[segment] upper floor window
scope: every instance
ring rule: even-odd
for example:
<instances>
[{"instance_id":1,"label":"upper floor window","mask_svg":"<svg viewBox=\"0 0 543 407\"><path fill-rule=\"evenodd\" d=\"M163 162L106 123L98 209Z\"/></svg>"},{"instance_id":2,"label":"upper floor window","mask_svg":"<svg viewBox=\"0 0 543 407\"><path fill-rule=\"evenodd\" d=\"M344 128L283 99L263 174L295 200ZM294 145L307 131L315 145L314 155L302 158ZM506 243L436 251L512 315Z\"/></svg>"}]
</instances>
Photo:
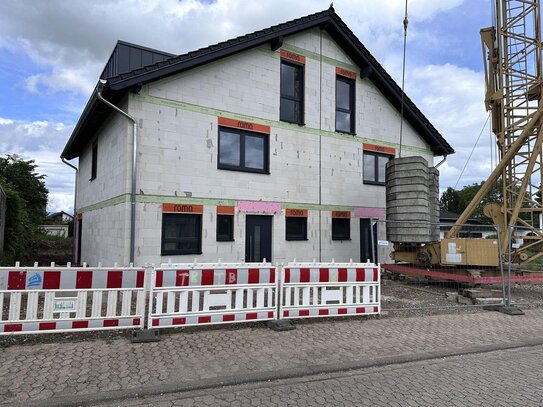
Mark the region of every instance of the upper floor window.
<instances>
[{"instance_id":1,"label":"upper floor window","mask_svg":"<svg viewBox=\"0 0 543 407\"><path fill-rule=\"evenodd\" d=\"M280 110L280 120L287 122L299 124L303 124L304 120L304 76L303 65L302 65L281 60L281 70L280 87L281 91Z\"/></svg>"},{"instance_id":2,"label":"upper floor window","mask_svg":"<svg viewBox=\"0 0 543 407\"><path fill-rule=\"evenodd\" d=\"M268 139L270 135L247 131L235 128L219 127L218 158L218 168L223 169L262 173L269 173L269 150Z\"/></svg>"},{"instance_id":3,"label":"upper floor window","mask_svg":"<svg viewBox=\"0 0 543 407\"><path fill-rule=\"evenodd\" d=\"M353 79L338 75L336 77L336 131L354 134L355 132L355 82Z\"/></svg>"},{"instance_id":4,"label":"upper floor window","mask_svg":"<svg viewBox=\"0 0 543 407\"><path fill-rule=\"evenodd\" d=\"M363 160L363 177L364 183L368 184L385 185L385 167L388 161L394 157L393 155L383 154L375 152L368 151L364 151Z\"/></svg>"},{"instance_id":5,"label":"upper floor window","mask_svg":"<svg viewBox=\"0 0 543 407\"><path fill-rule=\"evenodd\" d=\"M91 176L90 180L94 180L97 176L97 153L98 155L97 146L97 142L95 142L92 146L92 150L91 169Z\"/></svg>"}]
</instances>

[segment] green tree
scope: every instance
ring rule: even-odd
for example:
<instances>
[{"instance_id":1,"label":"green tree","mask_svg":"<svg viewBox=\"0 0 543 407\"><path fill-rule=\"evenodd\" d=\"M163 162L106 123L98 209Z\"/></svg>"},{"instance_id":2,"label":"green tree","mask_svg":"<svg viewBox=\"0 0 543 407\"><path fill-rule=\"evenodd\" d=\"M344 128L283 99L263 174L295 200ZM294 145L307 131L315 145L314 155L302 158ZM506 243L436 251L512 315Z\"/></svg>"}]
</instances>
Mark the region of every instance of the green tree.
<instances>
[{"instance_id":1,"label":"green tree","mask_svg":"<svg viewBox=\"0 0 543 407\"><path fill-rule=\"evenodd\" d=\"M6 158L0 157L0 183L6 193L6 208L4 252L0 262L6 264L11 264L26 254L31 253L34 239L38 232L37 226L42 223L46 216L46 207L48 196L48 191L44 184L45 175L39 175L36 171L37 166L33 160L26 161L15 155L7 155Z\"/></svg>"},{"instance_id":2,"label":"green tree","mask_svg":"<svg viewBox=\"0 0 543 407\"><path fill-rule=\"evenodd\" d=\"M482 186L484 182L464 186L461 190L456 190L450 187L443 193L440 199L440 206L444 209L461 215L462 213L475 196ZM479 204L469 218L475 219L484 224L493 224L492 220L484 215L483 211L485 204L492 202L501 202L501 183L497 182Z\"/></svg>"}]
</instances>

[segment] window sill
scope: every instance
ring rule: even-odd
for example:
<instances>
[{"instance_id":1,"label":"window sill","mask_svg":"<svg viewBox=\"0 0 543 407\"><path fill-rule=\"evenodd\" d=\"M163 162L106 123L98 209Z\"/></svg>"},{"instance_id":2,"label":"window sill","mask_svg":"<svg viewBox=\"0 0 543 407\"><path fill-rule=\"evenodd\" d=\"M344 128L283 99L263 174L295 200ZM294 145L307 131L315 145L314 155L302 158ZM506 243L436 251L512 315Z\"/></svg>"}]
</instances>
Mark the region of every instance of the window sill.
<instances>
[{"instance_id":1,"label":"window sill","mask_svg":"<svg viewBox=\"0 0 543 407\"><path fill-rule=\"evenodd\" d=\"M297 125L301 127L305 127L306 126L305 122L298 122L290 121L282 119L280 119L281 122Z\"/></svg>"},{"instance_id":2,"label":"window sill","mask_svg":"<svg viewBox=\"0 0 543 407\"><path fill-rule=\"evenodd\" d=\"M286 241L309 241L309 239L307 238L285 238Z\"/></svg>"},{"instance_id":3,"label":"window sill","mask_svg":"<svg viewBox=\"0 0 543 407\"><path fill-rule=\"evenodd\" d=\"M247 169L236 167L235 167L218 166L217 169L221 170L232 171L250 173L255 174L270 175L270 171L268 170L264 171Z\"/></svg>"},{"instance_id":4,"label":"window sill","mask_svg":"<svg viewBox=\"0 0 543 407\"><path fill-rule=\"evenodd\" d=\"M381 182L369 181L365 180L364 179L363 184L371 185L382 186L386 186L386 182Z\"/></svg>"},{"instance_id":5,"label":"window sill","mask_svg":"<svg viewBox=\"0 0 543 407\"><path fill-rule=\"evenodd\" d=\"M235 239L221 239L217 238L216 241L219 242L235 242Z\"/></svg>"},{"instance_id":6,"label":"window sill","mask_svg":"<svg viewBox=\"0 0 543 407\"><path fill-rule=\"evenodd\" d=\"M336 238L332 237L332 241L350 241L353 239L349 238Z\"/></svg>"},{"instance_id":7,"label":"window sill","mask_svg":"<svg viewBox=\"0 0 543 407\"><path fill-rule=\"evenodd\" d=\"M204 253L201 251L199 252L161 252L161 256L167 256L184 255L200 255Z\"/></svg>"},{"instance_id":8,"label":"window sill","mask_svg":"<svg viewBox=\"0 0 543 407\"><path fill-rule=\"evenodd\" d=\"M336 129L335 132L342 134L350 135L352 136L356 136L356 132L345 131L339 130Z\"/></svg>"}]
</instances>

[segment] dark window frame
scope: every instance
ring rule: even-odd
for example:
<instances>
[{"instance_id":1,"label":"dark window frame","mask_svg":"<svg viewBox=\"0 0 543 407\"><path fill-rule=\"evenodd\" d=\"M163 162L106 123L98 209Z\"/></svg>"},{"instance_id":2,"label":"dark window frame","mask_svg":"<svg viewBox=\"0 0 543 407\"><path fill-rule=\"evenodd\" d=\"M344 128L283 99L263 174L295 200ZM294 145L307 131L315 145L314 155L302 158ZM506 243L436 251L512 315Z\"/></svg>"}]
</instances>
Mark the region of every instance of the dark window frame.
<instances>
[{"instance_id":1,"label":"dark window frame","mask_svg":"<svg viewBox=\"0 0 543 407\"><path fill-rule=\"evenodd\" d=\"M332 240L339 241L347 240L351 240L351 231L350 233L351 225L351 218L332 218ZM343 224L345 223L349 226L346 230L347 234L338 234L336 230L338 226L337 225L338 223ZM334 227L334 224L336 224L336 227Z\"/></svg>"},{"instance_id":2,"label":"dark window frame","mask_svg":"<svg viewBox=\"0 0 543 407\"><path fill-rule=\"evenodd\" d=\"M353 79L339 75L336 75L336 100L335 113L336 111L335 130L337 132L349 134L354 135L356 130L356 117L355 113L356 111L355 106L356 96L356 81ZM337 86L339 81L340 81L349 85L349 103L350 109L345 109L338 106L337 93ZM337 111L344 113L348 113L350 116L350 129L349 131L337 129Z\"/></svg>"},{"instance_id":3,"label":"dark window frame","mask_svg":"<svg viewBox=\"0 0 543 407\"><path fill-rule=\"evenodd\" d=\"M269 134L256 132L253 132L231 127L219 126L218 131L218 145L217 168L219 169L236 171L265 174L270 174L269 167ZM221 164L221 151L220 142L221 132L222 130L232 133L237 133L240 137L240 164L239 166L227 164ZM245 166L245 136L260 138L264 140L264 167L262 170L248 167Z\"/></svg>"},{"instance_id":4,"label":"dark window frame","mask_svg":"<svg viewBox=\"0 0 543 407\"><path fill-rule=\"evenodd\" d=\"M286 216L285 219L285 240L290 241L306 241L308 240L307 235L307 217L302 217ZM304 223L304 228L303 226L304 232L301 234L290 234L289 236L288 224L289 220L291 222L298 221L302 221L300 222Z\"/></svg>"},{"instance_id":5,"label":"dark window frame","mask_svg":"<svg viewBox=\"0 0 543 407\"><path fill-rule=\"evenodd\" d=\"M97 167L98 153L98 149L97 142L92 143L91 162L91 174L90 181L96 179L97 175Z\"/></svg>"},{"instance_id":6,"label":"dark window frame","mask_svg":"<svg viewBox=\"0 0 543 407\"><path fill-rule=\"evenodd\" d=\"M184 213L162 213L162 224L161 247L161 256L168 255L179 255L198 254L202 254L202 214ZM186 219L189 217L193 217L197 219L196 228L196 235L197 245L196 249L175 249L165 250L164 247L165 243L180 242L185 240L181 238L165 238L165 230L167 221L174 221L174 223L179 223L182 218Z\"/></svg>"},{"instance_id":7,"label":"dark window frame","mask_svg":"<svg viewBox=\"0 0 543 407\"><path fill-rule=\"evenodd\" d=\"M281 68L283 64L296 68L300 71L300 98L298 99L292 97L287 95L283 95L281 91L282 75L282 70L280 67L280 96L279 121L301 125L305 125L305 65L294 62L287 60L281 59ZM300 104L300 116L299 121L292 121L281 117L281 104L283 99L291 101Z\"/></svg>"},{"instance_id":8,"label":"dark window frame","mask_svg":"<svg viewBox=\"0 0 543 407\"><path fill-rule=\"evenodd\" d=\"M229 242L235 241L234 236L234 215L224 214L217 214L216 237L216 241ZM220 234L219 231L219 218L224 218L224 219L228 218L230 223L228 226L228 230L229 229L227 234Z\"/></svg>"},{"instance_id":9,"label":"dark window frame","mask_svg":"<svg viewBox=\"0 0 543 407\"><path fill-rule=\"evenodd\" d=\"M370 180L366 179L366 174L365 170L364 161L363 162L363 183L371 185L379 185L383 186L386 185L386 180L383 182L379 182L379 157L388 158L388 162L395 157L393 155L370 151L363 151L363 160L365 160L366 155L370 155L375 157L374 167L373 174L373 179Z\"/></svg>"}]
</instances>

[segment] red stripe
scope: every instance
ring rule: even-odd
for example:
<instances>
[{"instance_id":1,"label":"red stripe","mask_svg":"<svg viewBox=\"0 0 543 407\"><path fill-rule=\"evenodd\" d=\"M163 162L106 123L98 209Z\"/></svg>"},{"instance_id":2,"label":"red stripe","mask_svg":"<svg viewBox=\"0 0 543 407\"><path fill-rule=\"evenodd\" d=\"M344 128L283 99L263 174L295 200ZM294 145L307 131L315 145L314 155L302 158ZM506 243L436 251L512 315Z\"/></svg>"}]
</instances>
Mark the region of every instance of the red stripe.
<instances>
[{"instance_id":1,"label":"red stripe","mask_svg":"<svg viewBox=\"0 0 543 407\"><path fill-rule=\"evenodd\" d=\"M140 325L141 321L141 319L139 318L133 318L132 325L136 326L139 325Z\"/></svg>"},{"instance_id":2,"label":"red stripe","mask_svg":"<svg viewBox=\"0 0 543 407\"><path fill-rule=\"evenodd\" d=\"M374 306L373 311L374 313L378 313L378 307L376 306Z\"/></svg>"},{"instance_id":3,"label":"red stripe","mask_svg":"<svg viewBox=\"0 0 543 407\"><path fill-rule=\"evenodd\" d=\"M347 308L338 308L338 315L347 314Z\"/></svg>"},{"instance_id":4,"label":"red stripe","mask_svg":"<svg viewBox=\"0 0 543 407\"><path fill-rule=\"evenodd\" d=\"M152 326L154 326L155 327L160 325L160 321L159 319L156 319L152 320Z\"/></svg>"},{"instance_id":5,"label":"red stripe","mask_svg":"<svg viewBox=\"0 0 543 407\"><path fill-rule=\"evenodd\" d=\"M248 313L247 312L245 320L246 319L247 320L253 320L258 318L258 314L256 313Z\"/></svg>"},{"instance_id":6,"label":"red stripe","mask_svg":"<svg viewBox=\"0 0 543 407\"><path fill-rule=\"evenodd\" d=\"M87 321L73 321L72 324L72 329L83 329L88 328L89 322Z\"/></svg>"},{"instance_id":7,"label":"red stripe","mask_svg":"<svg viewBox=\"0 0 543 407\"><path fill-rule=\"evenodd\" d=\"M320 309L319 311L319 315L329 315L329 310L327 309Z\"/></svg>"},{"instance_id":8,"label":"red stripe","mask_svg":"<svg viewBox=\"0 0 543 407\"><path fill-rule=\"evenodd\" d=\"M309 316L309 310L300 310L299 312L299 316Z\"/></svg>"},{"instance_id":9,"label":"red stripe","mask_svg":"<svg viewBox=\"0 0 543 407\"><path fill-rule=\"evenodd\" d=\"M283 310L283 315L284 317L288 317L289 315L289 311L285 310L284 312Z\"/></svg>"},{"instance_id":10,"label":"red stripe","mask_svg":"<svg viewBox=\"0 0 543 407\"><path fill-rule=\"evenodd\" d=\"M348 276L347 269L343 268L339 268L338 273L338 282L347 282L348 280Z\"/></svg>"},{"instance_id":11,"label":"red stripe","mask_svg":"<svg viewBox=\"0 0 543 407\"><path fill-rule=\"evenodd\" d=\"M43 323L39 323L39 330L55 330L56 328L56 322L41 322Z\"/></svg>"},{"instance_id":12,"label":"red stripe","mask_svg":"<svg viewBox=\"0 0 543 407\"><path fill-rule=\"evenodd\" d=\"M212 269L205 269L207 270L202 270L201 285L213 285L214 283L214 270Z\"/></svg>"},{"instance_id":13,"label":"red stripe","mask_svg":"<svg viewBox=\"0 0 543 407\"><path fill-rule=\"evenodd\" d=\"M139 270L141 271L137 271L136 282L136 287L138 288L142 288L144 287L145 273L143 270Z\"/></svg>"},{"instance_id":14,"label":"red stripe","mask_svg":"<svg viewBox=\"0 0 543 407\"><path fill-rule=\"evenodd\" d=\"M357 268L356 271L356 281L359 282L364 282L365 280L365 269L361 268Z\"/></svg>"},{"instance_id":15,"label":"red stripe","mask_svg":"<svg viewBox=\"0 0 543 407\"><path fill-rule=\"evenodd\" d=\"M121 271L108 271L107 276L107 283L106 288L122 288L122 282L123 272Z\"/></svg>"},{"instance_id":16,"label":"red stripe","mask_svg":"<svg viewBox=\"0 0 543 407\"><path fill-rule=\"evenodd\" d=\"M301 269L300 270L300 277L299 282L302 283L308 283L310 280L310 270L307 268L303 268Z\"/></svg>"},{"instance_id":17,"label":"red stripe","mask_svg":"<svg viewBox=\"0 0 543 407\"><path fill-rule=\"evenodd\" d=\"M237 284L237 269L227 269L226 272L226 284Z\"/></svg>"},{"instance_id":18,"label":"red stripe","mask_svg":"<svg viewBox=\"0 0 543 407\"><path fill-rule=\"evenodd\" d=\"M20 323L18 324L8 324L4 325L4 332L17 332L22 331L22 326L24 326Z\"/></svg>"},{"instance_id":19,"label":"red stripe","mask_svg":"<svg viewBox=\"0 0 543 407\"><path fill-rule=\"evenodd\" d=\"M284 275L285 277L284 282L286 283L290 283L290 268L285 268L284 271ZM284 311L287 312L287 317L288 315L288 311Z\"/></svg>"},{"instance_id":20,"label":"red stripe","mask_svg":"<svg viewBox=\"0 0 543 407\"><path fill-rule=\"evenodd\" d=\"M119 324L119 320L117 319L112 319L108 320L104 320L103 322L103 326L105 327L109 327L118 326Z\"/></svg>"},{"instance_id":21,"label":"red stripe","mask_svg":"<svg viewBox=\"0 0 543 407\"><path fill-rule=\"evenodd\" d=\"M268 314L268 318L273 318L274 312L273 311L269 311Z\"/></svg>"},{"instance_id":22,"label":"red stripe","mask_svg":"<svg viewBox=\"0 0 543 407\"><path fill-rule=\"evenodd\" d=\"M44 290L49 289L59 289L60 287L61 272L59 271L45 271L43 275L44 276L43 287Z\"/></svg>"},{"instance_id":23,"label":"red stripe","mask_svg":"<svg viewBox=\"0 0 543 407\"><path fill-rule=\"evenodd\" d=\"M156 271L155 280L155 287L163 287L163 270L158 270Z\"/></svg>"},{"instance_id":24,"label":"red stripe","mask_svg":"<svg viewBox=\"0 0 543 407\"><path fill-rule=\"evenodd\" d=\"M327 268L323 268L319 269L319 282L329 282L329 269Z\"/></svg>"},{"instance_id":25,"label":"red stripe","mask_svg":"<svg viewBox=\"0 0 543 407\"><path fill-rule=\"evenodd\" d=\"M223 315L223 322L228 322L235 321L235 315L233 314L226 314L228 315Z\"/></svg>"},{"instance_id":26,"label":"red stripe","mask_svg":"<svg viewBox=\"0 0 543 407\"><path fill-rule=\"evenodd\" d=\"M275 268L271 268L270 271L270 278L269 283L275 283Z\"/></svg>"},{"instance_id":27,"label":"red stripe","mask_svg":"<svg viewBox=\"0 0 543 407\"><path fill-rule=\"evenodd\" d=\"M79 289L88 289L92 288L92 271L77 271L76 278L76 288Z\"/></svg>"},{"instance_id":28,"label":"red stripe","mask_svg":"<svg viewBox=\"0 0 543 407\"><path fill-rule=\"evenodd\" d=\"M260 270L258 269L254 269L254 268L248 270L248 284L258 284L259 282L259 278Z\"/></svg>"},{"instance_id":29,"label":"red stripe","mask_svg":"<svg viewBox=\"0 0 543 407\"><path fill-rule=\"evenodd\" d=\"M373 281L376 282L378 281L378 270L376 267L373 271Z\"/></svg>"},{"instance_id":30,"label":"red stripe","mask_svg":"<svg viewBox=\"0 0 543 407\"><path fill-rule=\"evenodd\" d=\"M176 270L176 281L175 285L178 287L187 286L189 286L190 280L190 274L189 270Z\"/></svg>"},{"instance_id":31,"label":"red stripe","mask_svg":"<svg viewBox=\"0 0 543 407\"><path fill-rule=\"evenodd\" d=\"M173 318L172 321L172 325L182 325L186 324L186 318L182 317L177 317L179 318Z\"/></svg>"},{"instance_id":32,"label":"red stripe","mask_svg":"<svg viewBox=\"0 0 543 407\"><path fill-rule=\"evenodd\" d=\"M8 280L7 289L10 290L24 290L26 287L26 271L20 271L22 272L14 271L10 271L8 274Z\"/></svg>"},{"instance_id":33,"label":"red stripe","mask_svg":"<svg viewBox=\"0 0 543 407\"><path fill-rule=\"evenodd\" d=\"M211 316L200 316L202 317L198 317L198 323L210 323L211 321Z\"/></svg>"},{"instance_id":34,"label":"red stripe","mask_svg":"<svg viewBox=\"0 0 543 407\"><path fill-rule=\"evenodd\" d=\"M366 311L365 307L358 307L355 312L358 313L366 313Z\"/></svg>"}]
</instances>

